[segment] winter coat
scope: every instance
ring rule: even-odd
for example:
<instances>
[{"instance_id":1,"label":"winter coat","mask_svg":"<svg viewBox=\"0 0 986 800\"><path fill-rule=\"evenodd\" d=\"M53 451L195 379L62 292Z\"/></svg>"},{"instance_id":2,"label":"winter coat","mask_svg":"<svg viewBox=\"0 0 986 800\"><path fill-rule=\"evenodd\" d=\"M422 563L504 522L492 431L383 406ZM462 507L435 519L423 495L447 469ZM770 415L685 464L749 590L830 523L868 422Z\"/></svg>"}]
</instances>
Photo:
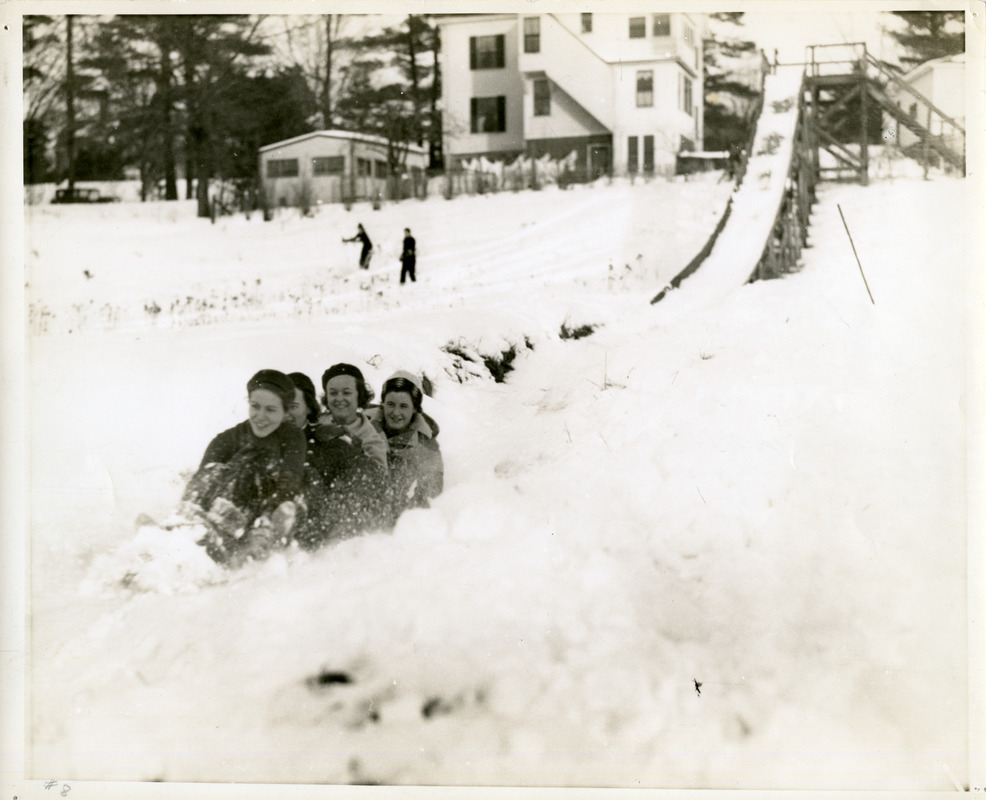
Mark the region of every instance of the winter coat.
<instances>
[{"instance_id":1,"label":"winter coat","mask_svg":"<svg viewBox=\"0 0 986 800\"><path fill-rule=\"evenodd\" d=\"M339 438L349 441L360 446L362 452L375 461L386 471L388 467L388 451L387 440L367 418L363 412L358 412L355 420L345 426L340 426L335 422L330 414L326 414L321 417L315 431L315 438L321 442L327 443Z\"/></svg>"},{"instance_id":2,"label":"winter coat","mask_svg":"<svg viewBox=\"0 0 986 800\"><path fill-rule=\"evenodd\" d=\"M276 517L279 507L287 501L295 501L300 497L305 468L305 436L291 424L283 423L267 437L256 437L247 420L216 436L207 447L200 466L187 485L182 499L198 507L202 519L208 521L209 533L202 541L208 554L219 563L233 563L246 553L256 554L261 541L256 536L255 524L262 517Z\"/></svg>"},{"instance_id":3,"label":"winter coat","mask_svg":"<svg viewBox=\"0 0 986 800\"><path fill-rule=\"evenodd\" d=\"M440 429L436 421L423 412L416 412L405 431L388 435L384 422L382 408L376 407L367 411L367 416L381 433L388 436L389 460L393 511L395 519L406 508L427 508L430 500L438 496L443 490L443 462L437 438Z\"/></svg>"},{"instance_id":4,"label":"winter coat","mask_svg":"<svg viewBox=\"0 0 986 800\"><path fill-rule=\"evenodd\" d=\"M331 417L327 414L313 430L309 455L309 476L305 488L307 515L294 534L298 543L307 549L315 549L331 541L354 536L369 530L385 528L390 524L389 484L386 467L385 442L382 436L362 415L353 423L345 428L329 421ZM380 458L381 448L385 454Z\"/></svg>"},{"instance_id":5,"label":"winter coat","mask_svg":"<svg viewBox=\"0 0 986 800\"><path fill-rule=\"evenodd\" d=\"M372 242L364 230L359 230L352 238L342 240L346 242L352 242L359 241L361 244L361 251L359 263L361 267L367 267L370 253L372 249Z\"/></svg>"},{"instance_id":6,"label":"winter coat","mask_svg":"<svg viewBox=\"0 0 986 800\"><path fill-rule=\"evenodd\" d=\"M416 259L416 240L411 236L406 236L403 240L401 258L402 264L409 267L413 267Z\"/></svg>"},{"instance_id":7,"label":"winter coat","mask_svg":"<svg viewBox=\"0 0 986 800\"><path fill-rule=\"evenodd\" d=\"M306 444L304 434L290 423L283 423L267 437L258 437L252 431L249 421L245 420L213 438L206 449L200 465L200 470L210 464L229 464L239 457L242 462L244 454L255 454L260 461L267 461L272 481L268 499L275 504L292 499L300 491L306 456Z\"/></svg>"}]
</instances>

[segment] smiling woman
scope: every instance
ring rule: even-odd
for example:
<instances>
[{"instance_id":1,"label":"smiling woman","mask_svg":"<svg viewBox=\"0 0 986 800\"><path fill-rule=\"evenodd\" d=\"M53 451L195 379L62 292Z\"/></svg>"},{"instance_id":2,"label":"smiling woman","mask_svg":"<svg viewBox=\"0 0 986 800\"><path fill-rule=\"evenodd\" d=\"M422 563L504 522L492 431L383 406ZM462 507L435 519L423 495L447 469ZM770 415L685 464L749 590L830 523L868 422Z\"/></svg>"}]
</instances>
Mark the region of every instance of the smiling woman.
<instances>
[{"instance_id":1,"label":"smiling woman","mask_svg":"<svg viewBox=\"0 0 986 800\"><path fill-rule=\"evenodd\" d=\"M340 363L332 366L323 373L322 381L324 390L323 401L329 413L319 420L326 425L343 429L342 435L350 437L366 455L385 469L387 468L387 446L385 440L368 421L362 413L372 399L372 392L359 369L352 364Z\"/></svg>"},{"instance_id":2,"label":"smiling woman","mask_svg":"<svg viewBox=\"0 0 986 800\"><path fill-rule=\"evenodd\" d=\"M368 415L373 424L387 437L391 483L391 499L394 520L407 508L428 508L430 500L442 493L444 467L437 439L440 430L436 421L422 411L423 394L420 379L408 372L399 370L383 384L381 395L381 407L373 409Z\"/></svg>"},{"instance_id":3,"label":"smiling woman","mask_svg":"<svg viewBox=\"0 0 986 800\"><path fill-rule=\"evenodd\" d=\"M191 525L204 524L208 533L202 543L211 557L218 562L235 564L248 558L264 555L279 542L286 543L295 517L295 500L300 491L306 451L305 435L296 426L284 423L288 420L287 409L294 397L295 387L289 377L275 370L266 369L258 372L248 382L248 419L214 437L208 446L198 469L185 490L181 512Z\"/></svg>"},{"instance_id":4,"label":"smiling woman","mask_svg":"<svg viewBox=\"0 0 986 800\"><path fill-rule=\"evenodd\" d=\"M326 370L322 375L323 402L328 412L320 417L312 432L308 456L309 476L305 486L306 516L294 536L302 548L315 549L334 539L344 538L376 528L386 527L389 521L386 499L387 483L387 443L362 412L372 399L372 392L359 369L352 364L338 363Z\"/></svg>"}]
</instances>

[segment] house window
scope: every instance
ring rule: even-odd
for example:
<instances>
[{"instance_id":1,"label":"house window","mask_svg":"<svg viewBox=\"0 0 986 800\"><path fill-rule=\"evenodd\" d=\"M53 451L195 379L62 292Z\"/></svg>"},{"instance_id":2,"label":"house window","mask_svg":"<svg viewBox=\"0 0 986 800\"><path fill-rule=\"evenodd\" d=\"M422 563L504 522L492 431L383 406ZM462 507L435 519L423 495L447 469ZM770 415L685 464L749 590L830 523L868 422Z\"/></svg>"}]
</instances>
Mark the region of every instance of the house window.
<instances>
[{"instance_id":1,"label":"house window","mask_svg":"<svg viewBox=\"0 0 986 800\"><path fill-rule=\"evenodd\" d=\"M643 138L643 169L645 173L652 173L654 170L654 135L645 135Z\"/></svg>"},{"instance_id":2,"label":"house window","mask_svg":"<svg viewBox=\"0 0 986 800\"><path fill-rule=\"evenodd\" d=\"M693 83L691 78L683 75L679 74L680 88L679 99L680 101L679 108L690 115L694 115L693 100Z\"/></svg>"},{"instance_id":3,"label":"house window","mask_svg":"<svg viewBox=\"0 0 986 800\"><path fill-rule=\"evenodd\" d=\"M636 72L636 103L637 107L651 107L654 105L653 82L653 70L647 70Z\"/></svg>"},{"instance_id":4,"label":"house window","mask_svg":"<svg viewBox=\"0 0 986 800\"><path fill-rule=\"evenodd\" d=\"M344 172L345 156L330 156L328 157L313 157L312 161L313 171L313 175L317 176L322 175L340 174Z\"/></svg>"},{"instance_id":5,"label":"house window","mask_svg":"<svg viewBox=\"0 0 986 800\"><path fill-rule=\"evenodd\" d=\"M505 96L471 98L470 104L471 118L471 133L477 133L501 132L506 131Z\"/></svg>"},{"instance_id":6,"label":"house window","mask_svg":"<svg viewBox=\"0 0 986 800\"><path fill-rule=\"evenodd\" d=\"M388 174L388 167L385 161L376 160L374 163L374 177L381 179L385 179Z\"/></svg>"},{"instance_id":7,"label":"house window","mask_svg":"<svg viewBox=\"0 0 986 800\"><path fill-rule=\"evenodd\" d=\"M631 17L629 20L629 38L645 38L646 34L646 17Z\"/></svg>"},{"instance_id":8,"label":"house window","mask_svg":"<svg viewBox=\"0 0 986 800\"><path fill-rule=\"evenodd\" d=\"M538 79L534 81L534 116L547 116L551 114L550 95L550 85L548 79Z\"/></svg>"},{"instance_id":9,"label":"house window","mask_svg":"<svg viewBox=\"0 0 986 800\"><path fill-rule=\"evenodd\" d=\"M373 163L371 159L357 158L357 173L358 177L372 177L372 167Z\"/></svg>"},{"instance_id":10,"label":"house window","mask_svg":"<svg viewBox=\"0 0 986 800\"><path fill-rule=\"evenodd\" d=\"M693 49L693 65L697 70L698 66L698 50L694 28L690 25L684 23L683 28L683 37L685 44Z\"/></svg>"},{"instance_id":11,"label":"house window","mask_svg":"<svg viewBox=\"0 0 986 800\"><path fill-rule=\"evenodd\" d=\"M593 20L592 19L592 13L581 13L581 29L582 33L591 33Z\"/></svg>"},{"instance_id":12,"label":"house window","mask_svg":"<svg viewBox=\"0 0 986 800\"><path fill-rule=\"evenodd\" d=\"M501 68L505 67L504 48L504 35L492 35L488 36L470 37L470 69L475 70Z\"/></svg>"},{"instance_id":13,"label":"house window","mask_svg":"<svg viewBox=\"0 0 986 800\"><path fill-rule=\"evenodd\" d=\"M695 35L694 28L688 24L683 24L683 38L685 43L691 47L695 47Z\"/></svg>"},{"instance_id":14,"label":"house window","mask_svg":"<svg viewBox=\"0 0 986 800\"><path fill-rule=\"evenodd\" d=\"M634 136L630 136L628 139L628 158L627 156L628 171L632 174L638 172L638 137Z\"/></svg>"},{"instance_id":15,"label":"house window","mask_svg":"<svg viewBox=\"0 0 986 800\"><path fill-rule=\"evenodd\" d=\"M524 53L540 53L540 17L527 17L523 19L524 33Z\"/></svg>"},{"instance_id":16,"label":"house window","mask_svg":"<svg viewBox=\"0 0 986 800\"><path fill-rule=\"evenodd\" d=\"M297 159L272 159L267 162L267 177L271 178L286 177L297 177L299 173L299 163Z\"/></svg>"},{"instance_id":17,"label":"house window","mask_svg":"<svg viewBox=\"0 0 986 800\"><path fill-rule=\"evenodd\" d=\"M655 14L653 17L653 35L656 37L666 37L671 35L670 14Z\"/></svg>"}]
</instances>

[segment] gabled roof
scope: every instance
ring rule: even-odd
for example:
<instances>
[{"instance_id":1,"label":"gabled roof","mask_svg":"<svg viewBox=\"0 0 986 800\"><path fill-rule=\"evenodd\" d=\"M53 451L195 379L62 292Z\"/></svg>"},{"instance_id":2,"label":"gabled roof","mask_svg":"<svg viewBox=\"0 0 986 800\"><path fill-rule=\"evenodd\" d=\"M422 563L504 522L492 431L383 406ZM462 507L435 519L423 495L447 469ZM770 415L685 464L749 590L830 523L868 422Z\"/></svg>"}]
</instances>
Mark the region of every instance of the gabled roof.
<instances>
[{"instance_id":1,"label":"gabled roof","mask_svg":"<svg viewBox=\"0 0 986 800\"><path fill-rule=\"evenodd\" d=\"M321 138L347 140L386 147L389 141L384 137L376 135L334 129L334 130L313 131L284 140L265 145L259 148L259 152L280 149L308 139ZM427 149L413 144L407 144L408 151L424 155L428 153Z\"/></svg>"},{"instance_id":2,"label":"gabled roof","mask_svg":"<svg viewBox=\"0 0 986 800\"><path fill-rule=\"evenodd\" d=\"M911 69L910 71L901 76L901 80L908 82L915 80L919 78L939 65L950 64L950 63L961 64L965 64L965 52L941 57L924 62Z\"/></svg>"}]
</instances>

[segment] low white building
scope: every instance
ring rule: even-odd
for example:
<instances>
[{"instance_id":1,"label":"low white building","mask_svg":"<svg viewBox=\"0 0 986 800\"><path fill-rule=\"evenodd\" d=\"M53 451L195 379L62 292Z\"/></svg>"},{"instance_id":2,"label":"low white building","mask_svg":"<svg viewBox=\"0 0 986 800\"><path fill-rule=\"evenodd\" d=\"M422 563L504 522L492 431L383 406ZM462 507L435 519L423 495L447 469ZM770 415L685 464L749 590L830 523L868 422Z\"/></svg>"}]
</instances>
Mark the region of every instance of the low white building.
<instances>
[{"instance_id":1,"label":"low white building","mask_svg":"<svg viewBox=\"0 0 986 800\"><path fill-rule=\"evenodd\" d=\"M916 97L904 88L897 89L894 93L899 106L920 124L928 128L934 136L943 136L949 144L961 152L964 148L964 140L955 134L954 127L927 106L921 98L926 98L937 109L960 126L965 128L965 54L961 53L924 62L901 76L900 80L907 87L914 89L921 97ZM921 141L917 135L903 127L899 132L899 145L905 149Z\"/></svg>"},{"instance_id":2,"label":"low white building","mask_svg":"<svg viewBox=\"0 0 986 800\"><path fill-rule=\"evenodd\" d=\"M359 200L392 199L414 196L424 191L425 172L428 162L428 149L409 144L392 145L384 137L338 130L312 132L261 147L259 151L261 183L268 206L310 206L326 203L351 202Z\"/></svg>"},{"instance_id":3,"label":"low white building","mask_svg":"<svg viewBox=\"0 0 986 800\"><path fill-rule=\"evenodd\" d=\"M703 15L688 13L599 13L462 14L440 15L445 156L450 166L478 156L505 161L520 156L562 158L575 151L578 170L591 179L601 174L672 173L678 152L702 149L703 83L702 39L706 23Z\"/></svg>"}]
</instances>

